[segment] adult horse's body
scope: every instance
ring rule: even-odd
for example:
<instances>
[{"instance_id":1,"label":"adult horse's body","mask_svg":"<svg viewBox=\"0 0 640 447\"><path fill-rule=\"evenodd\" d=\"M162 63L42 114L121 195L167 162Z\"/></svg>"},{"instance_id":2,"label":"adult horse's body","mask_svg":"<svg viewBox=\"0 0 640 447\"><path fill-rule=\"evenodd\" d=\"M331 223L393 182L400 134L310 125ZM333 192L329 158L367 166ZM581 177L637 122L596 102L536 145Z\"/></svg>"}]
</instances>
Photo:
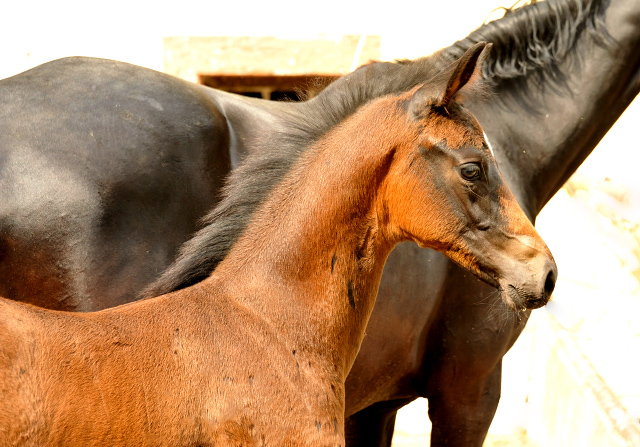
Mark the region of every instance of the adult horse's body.
<instances>
[{"instance_id":1,"label":"adult horse's body","mask_svg":"<svg viewBox=\"0 0 640 447\"><path fill-rule=\"evenodd\" d=\"M198 239L222 254L220 263L205 281L171 294L93 313L60 312L0 298L0 444L7 446L130 446L135 445L198 446L344 446L344 382L358 351L376 296L386 257L398 242L410 240L442 252L500 290L505 303L515 311L539 307L549 300L557 274L553 258L502 179L477 121L457 99L478 81L485 43L472 46L459 60L419 88L403 94L376 99L354 110L347 100L324 103L335 119L324 122L321 114L294 118L291 131L271 139L236 172L215 212L220 218L198 232ZM256 199L254 189L263 189L264 200ZM236 204L251 202L249 209Z\"/></svg>"},{"instance_id":2,"label":"adult horse's body","mask_svg":"<svg viewBox=\"0 0 640 447\"><path fill-rule=\"evenodd\" d=\"M178 246L196 226L195 219L215 201L219 178L206 172L208 161L215 159L223 172L251 146L253 141L288 123L290 114L314 106L253 101L196 86L129 65L91 59L64 59L0 82L0 180L3 190L0 201L0 294L19 300L28 300L54 308L92 311L128 301L173 259ZM486 75L496 93L489 102L468 104L483 125L507 180L529 216L533 217L593 148L638 91L638 2L618 0L606 2L583 0L534 4L480 29L482 38L495 43ZM509 314L492 310L498 301L492 289L483 285L437 253L420 250L412 244L400 244L390 257L364 344L347 383L347 414L352 415L348 427L352 445L389 445L396 409L418 396L429 397L433 426L432 445L481 445L499 399L501 358L524 328ZM419 60L410 65L374 64L362 68L326 89L329 96L345 83L362 92L360 99L410 88L427 79ZM604 14L614 44L596 46L592 24ZM473 36L437 56L445 62L478 39ZM153 194L129 197L128 191L154 190ZM537 33L518 24L535 22ZM193 201L178 193L185 188ZM68 153L63 166L58 160Z\"/></svg>"}]
</instances>

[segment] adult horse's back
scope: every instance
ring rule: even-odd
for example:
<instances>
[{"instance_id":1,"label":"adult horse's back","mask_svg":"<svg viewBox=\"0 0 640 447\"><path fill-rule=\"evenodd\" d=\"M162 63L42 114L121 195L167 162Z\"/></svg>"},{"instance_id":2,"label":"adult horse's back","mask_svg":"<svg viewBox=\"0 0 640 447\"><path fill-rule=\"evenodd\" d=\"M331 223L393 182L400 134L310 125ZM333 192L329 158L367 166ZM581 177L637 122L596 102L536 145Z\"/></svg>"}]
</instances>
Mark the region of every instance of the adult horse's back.
<instances>
[{"instance_id":1,"label":"adult horse's back","mask_svg":"<svg viewBox=\"0 0 640 447\"><path fill-rule=\"evenodd\" d=\"M220 184L247 141L236 135L246 119L230 122L251 99L234 98L233 108L226 107L227 94L198 86L164 74L119 62L88 58L68 58L48 63L0 82L0 295L50 308L82 311L102 309L130 301L174 259L176 250L195 231L197 220L215 205ZM257 130L269 119L268 107L252 113L251 125Z\"/></svg>"}]
</instances>

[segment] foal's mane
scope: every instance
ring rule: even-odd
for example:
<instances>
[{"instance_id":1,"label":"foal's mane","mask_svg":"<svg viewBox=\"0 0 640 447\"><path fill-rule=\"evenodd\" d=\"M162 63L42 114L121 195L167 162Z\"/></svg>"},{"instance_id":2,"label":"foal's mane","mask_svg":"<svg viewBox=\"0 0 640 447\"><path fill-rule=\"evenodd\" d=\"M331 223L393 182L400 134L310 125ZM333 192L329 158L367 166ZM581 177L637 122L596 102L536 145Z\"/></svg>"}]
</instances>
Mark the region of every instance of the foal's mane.
<instances>
[{"instance_id":1,"label":"foal's mane","mask_svg":"<svg viewBox=\"0 0 640 447\"><path fill-rule=\"evenodd\" d=\"M256 142L251 155L237 168L229 176L222 192L222 200L202 221L203 226L192 239L183 244L176 261L163 273L161 277L142 292L141 297L151 297L172 292L192 285L206 278L225 257L247 227L260 204L265 200L292 168L303 153L326 133L371 100L390 94L405 92L419 83L412 77L402 77L381 82L375 70L383 66L375 63L363 67L335 81L313 99L302 103L292 103L289 110L283 111L279 128ZM440 73L450 63L433 57L422 65L420 84ZM405 71L404 67L394 63L401 71Z\"/></svg>"},{"instance_id":2,"label":"foal's mane","mask_svg":"<svg viewBox=\"0 0 640 447\"><path fill-rule=\"evenodd\" d=\"M606 0L548 0L510 12L503 18L483 26L455 44L431 56L411 61L370 63L332 83L315 98L300 104L292 104L291 109L283 113L282 128L257 143L258 147L246 161L229 176L221 201L202 221L203 226L194 237L181 247L177 260L163 273L161 277L142 293L143 297L157 296L187 287L208 277L248 226L256 210L310 145L369 101L385 95L404 92L434 77L476 43L483 40L494 43L484 66L484 77L491 83L523 77L528 73L539 71L542 77L551 75L541 69L559 63L574 46L579 36L586 30L599 36ZM556 73L552 79L559 79Z\"/></svg>"}]
</instances>

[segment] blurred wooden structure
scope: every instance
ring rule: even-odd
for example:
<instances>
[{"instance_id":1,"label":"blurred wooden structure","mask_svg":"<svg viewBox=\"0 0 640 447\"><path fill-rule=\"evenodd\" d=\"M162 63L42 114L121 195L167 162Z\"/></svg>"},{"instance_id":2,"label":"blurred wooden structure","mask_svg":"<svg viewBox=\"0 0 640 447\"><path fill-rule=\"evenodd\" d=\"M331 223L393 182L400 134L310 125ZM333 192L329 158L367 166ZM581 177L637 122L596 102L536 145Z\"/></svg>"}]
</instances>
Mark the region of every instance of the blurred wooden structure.
<instances>
[{"instance_id":1,"label":"blurred wooden structure","mask_svg":"<svg viewBox=\"0 0 640 447\"><path fill-rule=\"evenodd\" d=\"M354 35L344 35L335 37L316 37L312 39L293 39L255 36L251 37L219 37L211 36L167 37L163 38L164 54L164 71L187 80L227 91L265 99L286 100L298 100L305 96L313 96L336 78L352 71L361 65L380 58L380 36Z\"/></svg>"}]
</instances>

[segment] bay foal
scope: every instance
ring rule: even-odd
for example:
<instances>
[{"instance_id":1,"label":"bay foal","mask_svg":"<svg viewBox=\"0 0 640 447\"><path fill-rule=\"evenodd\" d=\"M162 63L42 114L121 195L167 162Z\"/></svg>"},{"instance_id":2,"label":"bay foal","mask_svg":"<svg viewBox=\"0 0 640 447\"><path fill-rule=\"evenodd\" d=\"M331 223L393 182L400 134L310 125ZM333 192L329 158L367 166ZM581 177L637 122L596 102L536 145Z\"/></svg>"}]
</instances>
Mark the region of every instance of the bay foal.
<instances>
[{"instance_id":1,"label":"bay foal","mask_svg":"<svg viewBox=\"0 0 640 447\"><path fill-rule=\"evenodd\" d=\"M407 240L441 251L489 283L501 289L506 303L514 309L548 301L557 272L551 255L502 180L477 121L461 104L462 94L473 94L487 47L482 42L469 49L458 61L421 87L404 94L380 98L364 106L323 135L313 136L313 122L301 118L285 143L261 151L233 174L219 208L219 218L197 235L216 233L211 243L220 245L224 257L208 279L178 292L94 313L81 314L47 310L3 299L0 303L0 440L1 446L344 446L344 382L360 346L375 299L385 260L396 243ZM227 240L240 231L243 235L229 248ZM254 212L237 215L251 208L256 200Z\"/></svg>"}]
</instances>

